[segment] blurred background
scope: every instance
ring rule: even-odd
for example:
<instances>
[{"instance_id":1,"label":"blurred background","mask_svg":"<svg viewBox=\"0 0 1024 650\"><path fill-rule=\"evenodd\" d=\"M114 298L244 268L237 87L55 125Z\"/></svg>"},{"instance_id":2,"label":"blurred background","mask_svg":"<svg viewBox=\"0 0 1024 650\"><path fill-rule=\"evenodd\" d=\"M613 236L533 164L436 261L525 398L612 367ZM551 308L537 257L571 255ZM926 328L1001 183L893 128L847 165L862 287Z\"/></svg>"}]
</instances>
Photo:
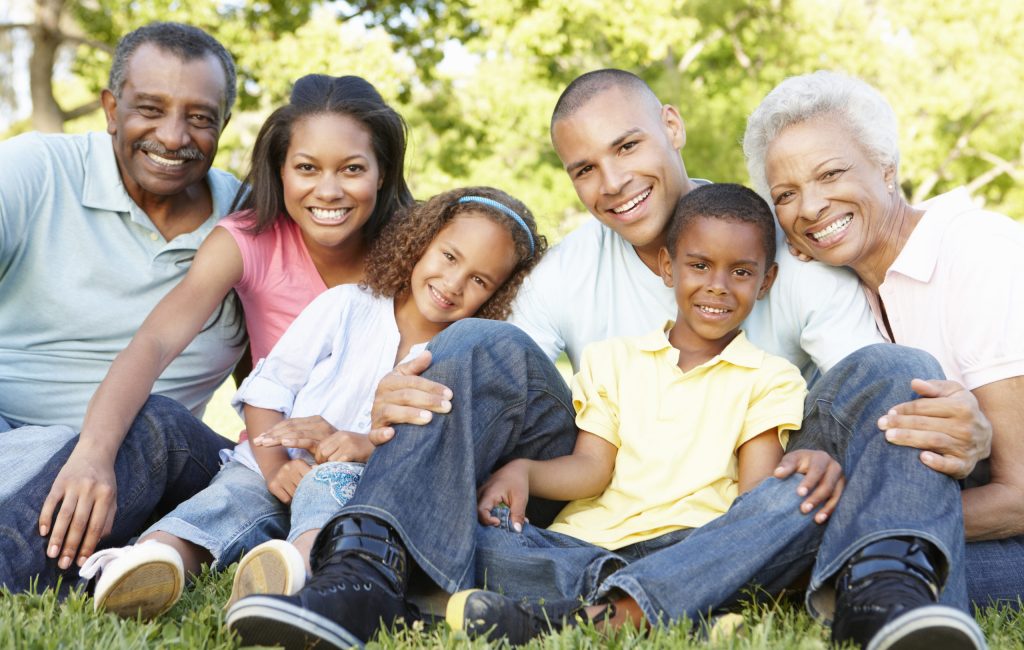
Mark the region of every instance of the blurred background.
<instances>
[{"instance_id":1,"label":"blurred background","mask_svg":"<svg viewBox=\"0 0 1024 650\"><path fill-rule=\"evenodd\" d=\"M586 217L547 139L549 115L562 88L578 74L599 67L623 67L647 79L663 101L680 107L689 136L683 153L689 175L719 181L747 182L740 146L746 115L774 85L787 76L823 68L838 69L862 77L880 89L893 104L901 124L902 189L915 202L962 185L989 207L1020 219L1024 211L1024 2L1013 0L757 0L470 0L393 2L384 0L342 2L291 0L0 0L0 138L31 130L76 132L104 128L97 98L106 81L113 46L120 35L153 19L194 23L217 37L237 57L240 99L222 139L215 165L243 175L256 131L267 114L287 98L292 80L307 73L358 74L370 80L405 117L411 130L406 174L418 199L463 184L493 184L521 198L535 211L548 238L555 241Z\"/></svg>"}]
</instances>

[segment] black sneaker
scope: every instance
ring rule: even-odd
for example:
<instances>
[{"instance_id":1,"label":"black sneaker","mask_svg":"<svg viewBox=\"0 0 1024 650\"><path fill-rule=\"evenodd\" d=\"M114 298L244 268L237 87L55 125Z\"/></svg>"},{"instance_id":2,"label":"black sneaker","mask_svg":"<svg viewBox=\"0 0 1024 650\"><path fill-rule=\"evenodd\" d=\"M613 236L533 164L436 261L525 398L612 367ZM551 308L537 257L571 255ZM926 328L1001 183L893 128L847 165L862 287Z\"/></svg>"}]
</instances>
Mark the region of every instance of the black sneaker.
<instances>
[{"instance_id":1,"label":"black sneaker","mask_svg":"<svg viewBox=\"0 0 1024 650\"><path fill-rule=\"evenodd\" d=\"M521 602L497 593L478 589L472 589L455 593L451 597L446 608L446 621L452 629L464 631L472 638L485 638L492 642L504 637L513 645L521 645L543 634L577 626L589 620L585 612L585 605L579 600L552 601L541 604Z\"/></svg>"},{"instance_id":2,"label":"black sneaker","mask_svg":"<svg viewBox=\"0 0 1024 650\"><path fill-rule=\"evenodd\" d=\"M983 650L986 646L983 634L974 619L958 609L937 604L940 579L936 567L939 563L938 553L930 543L916 538L890 538L869 544L850 560L840 574L837 583L836 613L832 628L832 639L835 644L851 642L868 650Z\"/></svg>"},{"instance_id":3,"label":"black sneaker","mask_svg":"<svg viewBox=\"0 0 1024 650\"><path fill-rule=\"evenodd\" d=\"M301 590L291 596L250 596L241 599L227 611L227 626L238 634L244 645L282 646L288 650L312 647L344 649L363 646L382 626L401 622L410 623L419 618L418 611L405 600L407 573L405 551L390 528L369 517L346 517L333 520L321 532L313 549L314 575Z\"/></svg>"}]
</instances>

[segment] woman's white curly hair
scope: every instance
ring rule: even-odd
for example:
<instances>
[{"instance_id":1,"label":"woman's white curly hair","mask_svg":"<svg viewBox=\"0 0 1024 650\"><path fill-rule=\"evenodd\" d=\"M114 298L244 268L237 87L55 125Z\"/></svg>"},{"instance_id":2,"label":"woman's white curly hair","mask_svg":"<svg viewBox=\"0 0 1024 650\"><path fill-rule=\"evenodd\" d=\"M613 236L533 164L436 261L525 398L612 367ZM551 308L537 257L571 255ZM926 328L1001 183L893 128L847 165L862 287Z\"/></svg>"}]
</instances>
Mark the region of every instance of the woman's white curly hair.
<instances>
[{"instance_id":1,"label":"woman's white curly hair","mask_svg":"<svg viewBox=\"0 0 1024 650\"><path fill-rule=\"evenodd\" d=\"M840 73L822 70L812 73L788 78L773 89L750 115L743 140L743 147L751 182L755 190L772 204L765 172L765 160L768 147L786 127L823 116L835 121L849 132L854 143L858 144L870 158L884 168L898 169L899 157L897 124L894 112L889 104L877 90L862 80Z\"/></svg>"}]
</instances>

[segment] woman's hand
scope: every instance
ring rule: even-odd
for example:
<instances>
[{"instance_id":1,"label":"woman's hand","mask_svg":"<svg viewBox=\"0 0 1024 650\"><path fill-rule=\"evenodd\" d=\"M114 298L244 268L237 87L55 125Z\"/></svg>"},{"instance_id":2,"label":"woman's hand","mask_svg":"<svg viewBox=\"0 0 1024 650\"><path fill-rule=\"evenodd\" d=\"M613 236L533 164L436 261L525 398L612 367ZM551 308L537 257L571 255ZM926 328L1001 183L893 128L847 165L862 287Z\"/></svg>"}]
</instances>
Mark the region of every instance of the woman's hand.
<instances>
[{"instance_id":1,"label":"woman's hand","mask_svg":"<svg viewBox=\"0 0 1024 650\"><path fill-rule=\"evenodd\" d=\"M878 427L884 432L888 441L894 444L921 449L920 461L934 470L958 479L964 478L972 472L977 462L991 455L992 426L981 411L976 396L956 381L914 379L910 387L922 397L895 406L878 421Z\"/></svg>"},{"instance_id":2,"label":"woman's hand","mask_svg":"<svg viewBox=\"0 0 1024 650\"><path fill-rule=\"evenodd\" d=\"M296 489L305 474L311 470L310 464L300 459L292 459L282 464L272 476L266 478L266 483L270 492L284 504L290 504Z\"/></svg>"},{"instance_id":3,"label":"woman's hand","mask_svg":"<svg viewBox=\"0 0 1024 650\"><path fill-rule=\"evenodd\" d=\"M529 481L527 464L523 461L513 460L495 472L478 490L478 518L481 524L497 527L501 525L501 520L491 514L491 510L500 505L506 505L510 510L509 518L515 531L520 533L525 522L525 512L529 497Z\"/></svg>"},{"instance_id":4,"label":"woman's hand","mask_svg":"<svg viewBox=\"0 0 1024 650\"><path fill-rule=\"evenodd\" d=\"M795 473L799 473L805 476L797 489L797 494L802 497L806 497L800 507L801 511L805 514L812 512L819 504L824 504L814 517L815 522L819 524L825 523L837 505L845 485L845 479L840 464L823 451L817 450L797 450L785 454L773 474L777 479L784 479Z\"/></svg>"},{"instance_id":5,"label":"woman's hand","mask_svg":"<svg viewBox=\"0 0 1024 650\"><path fill-rule=\"evenodd\" d=\"M46 555L51 558L61 557L57 565L62 569L68 569L76 559L79 566L92 554L100 539L111 532L117 505L117 484L112 461L104 455L91 453L78 444L58 474L41 508L38 524L40 535L50 535ZM54 514L59 503L60 508L54 521Z\"/></svg>"}]
</instances>

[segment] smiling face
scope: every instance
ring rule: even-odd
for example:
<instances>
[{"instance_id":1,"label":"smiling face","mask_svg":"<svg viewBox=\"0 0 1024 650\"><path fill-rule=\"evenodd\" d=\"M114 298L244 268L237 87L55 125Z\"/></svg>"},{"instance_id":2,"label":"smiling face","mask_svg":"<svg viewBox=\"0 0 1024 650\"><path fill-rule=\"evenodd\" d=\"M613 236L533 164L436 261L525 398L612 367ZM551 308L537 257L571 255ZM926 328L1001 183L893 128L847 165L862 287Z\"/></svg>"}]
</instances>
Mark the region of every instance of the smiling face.
<instances>
[{"instance_id":1,"label":"smiling face","mask_svg":"<svg viewBox=\"0 0 1024 650\"><path fill-rule=\"evenodd\" d=\"M478 212L470 211L458 215L439 231L413 269L410 284L412 301L423 320L436 326L438 332L448 324L463 318L472 317L478 310L510 276L517 263L514 241L507 227Z\"/></svg>"},{"instance_id":2,"label":"smiling face","mask_svg":"<svg viewBox=\"0 0 1024 650\"><path fill-rule=\"evenodd\" d=\"M373 212L382 178L372 145L370 133L361 123L345 115L326 113L300 119L292 127L290 142L281 167L281 176L286 210L302 231L305 244L315 253L318 249L333 251L344 246L359 246L361 230Z\"/></svg>"},{"instance_id":3,"label":"smiling face","mask_svg":"<svg viewBox=\"0 0 1024 650\"><path fill-rule=\"evenodd\" d=\"M593 215L635 247L641 255L653 261L663 243L664 231L674 208L689 184L679 151L685 142L685 133L679 113L671 106L659 106L654 100L614 85L595 96L568 116L555 122L552 128L552 141L581 201Z\"/></svg>"},{"instance_id":4,"label":"smiling face","mask_svg":"<svg viewBox=\"0 0 1024 650\"><path fill-rule=\"evenodd\" d=\"M150 200L175 196L202 182L212 163L221 131L225 124L226 79L223 67L214 54L187 61L152 44L142 44L127 62L125 81L118 98L109 90L104 90L101 97L107 121L107 131L113 138L114 151L127 193L141 207Z\"/></svg>"},{"instance_id":5,"label":"smiling face","mask_svg":"<svg viewBox=\"0 0 1024 650\"><path fill-rule=\"evenodd\" d=\"M779 222L791 244L811 257L834 266L848 266L861 270L874 265L874 258L889 244L888 215L894 208L895 168L886 169L870 159L847 129L830 119L818 118L788 126L771 143L766 153L765 170L771 197Z\"/></svg>"},{"instance_id":6,"label":"smiling face","mask_svg":"<svg viewBox=\"0 0 1024 650\"><path fill-rule=\"evenodd\" d=\"M676 323L668 335L673 346L681 350L708 350L711 355L721 352L735 336L741 324L751 311L755 301L766 294L774 280L777 268L775 264L767 265L762 229L751 223L721 218L697 217L680 232L674 259L664 247L659 254L659 264L665 285L674 289L678 308Z\"/></svg>"}]
</instances>

